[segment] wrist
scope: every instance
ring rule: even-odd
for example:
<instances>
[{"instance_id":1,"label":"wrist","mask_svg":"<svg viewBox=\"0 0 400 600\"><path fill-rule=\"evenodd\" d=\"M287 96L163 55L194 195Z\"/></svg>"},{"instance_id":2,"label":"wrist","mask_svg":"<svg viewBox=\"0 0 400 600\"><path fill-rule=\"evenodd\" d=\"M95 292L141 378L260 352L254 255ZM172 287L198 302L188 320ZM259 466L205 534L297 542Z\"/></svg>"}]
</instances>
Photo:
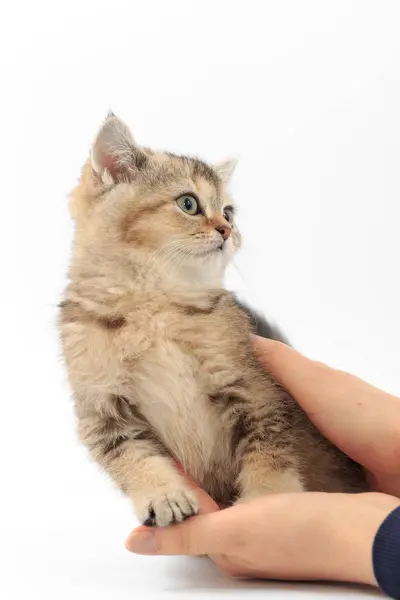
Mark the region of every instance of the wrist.
<instances>
[{"instance_id":1,"label":"wrist","mask_svg":"<svg viewBox=\"0 0 400 600\"><path fill-rule=\"evenodd\" d=\"M367 584L377 586L373 566L372 550L376 534L383 521L400 502L395 498L381 494L360 494L356 495L334 494L331 498L331 512L322 525L323 539L327 570L326 579Z\"/></svg>"}]
</instances>

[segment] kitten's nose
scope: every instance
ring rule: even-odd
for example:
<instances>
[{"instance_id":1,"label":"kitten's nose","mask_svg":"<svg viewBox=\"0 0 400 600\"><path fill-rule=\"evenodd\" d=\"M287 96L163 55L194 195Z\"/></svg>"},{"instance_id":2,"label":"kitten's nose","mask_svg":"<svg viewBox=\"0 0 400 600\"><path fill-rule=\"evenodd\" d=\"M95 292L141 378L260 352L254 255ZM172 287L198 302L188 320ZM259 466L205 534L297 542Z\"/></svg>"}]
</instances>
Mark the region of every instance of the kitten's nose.
<instances>
[{"instance_id":1,"label":"kitten's nose","mask_svg":"<svg viewBox=\"0 0 400 600\"><path fill-rule=\"evenodd\" d=\"M228 226L223 225L219 225L215 227L216 231L218 231L222 236L224 240L227 240L229 237L231 232L231 228Z\"/></svg>"}]
</instances>

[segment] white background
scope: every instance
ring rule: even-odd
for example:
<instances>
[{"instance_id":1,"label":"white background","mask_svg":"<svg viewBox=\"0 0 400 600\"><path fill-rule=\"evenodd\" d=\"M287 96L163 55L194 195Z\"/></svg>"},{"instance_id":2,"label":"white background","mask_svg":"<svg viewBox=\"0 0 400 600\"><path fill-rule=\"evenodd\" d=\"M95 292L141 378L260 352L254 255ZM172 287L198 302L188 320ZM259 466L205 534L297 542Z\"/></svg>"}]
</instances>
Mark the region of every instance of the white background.
<instances>
[{"instance_id":1,"label":"white background","mask_svg":"<svg viewBox=\"0 0 400 600\"><path fill-rule=\"evenodd\" d=\"M66 196L75 183L96 129L109 107L131 125L138 142L216 160L236 152L242 157L231 188L238 203L245 246L227 283L281 325L293 343L309 355L355 373L393 393L400 393L399 241L400 199L400 3L395 0L235 1L48 1L2 2L0 25L0 57L2 90L0 98L1 248L1 427L0 596L4 599L110 599L219 596L240 597L369 597L372 592L349 588L274 584L233 583L218 575L205 560L136 558L124 551L123 542L135 522L129 505L100 474L76 442L71 399L61 362L54 322L66 270L72 231Z\"/></svg>"}]
</instances>

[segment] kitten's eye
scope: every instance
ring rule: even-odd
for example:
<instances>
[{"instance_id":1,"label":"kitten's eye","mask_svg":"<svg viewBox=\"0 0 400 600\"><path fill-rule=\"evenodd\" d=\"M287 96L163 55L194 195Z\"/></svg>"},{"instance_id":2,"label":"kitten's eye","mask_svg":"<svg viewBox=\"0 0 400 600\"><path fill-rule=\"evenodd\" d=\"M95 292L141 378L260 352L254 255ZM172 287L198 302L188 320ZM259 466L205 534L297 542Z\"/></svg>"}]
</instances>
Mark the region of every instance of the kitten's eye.
<instances>
[{"instance_id":1,"label":"kitten's eye","mask_svg":"<svg viewBox=\"0 0 400 600\"><path fill-rule=\"evenodd\" d=\"M225 208L223 214L224 219L230 224L233 222L233 211L229 208Z\"/></svg>"},{"instance_id":2,"label":"kitten's eye","mask_svg":"<svg viewBox=\"0 0 400 600\"><path fill-rule=\"evenodd\" d=\"M199 207L198 202L195 197L186 194L181 196L177 199L177 203L183 212L185 212L190 215L195 215L201 212Z\"/></svg>"}]
</instances>

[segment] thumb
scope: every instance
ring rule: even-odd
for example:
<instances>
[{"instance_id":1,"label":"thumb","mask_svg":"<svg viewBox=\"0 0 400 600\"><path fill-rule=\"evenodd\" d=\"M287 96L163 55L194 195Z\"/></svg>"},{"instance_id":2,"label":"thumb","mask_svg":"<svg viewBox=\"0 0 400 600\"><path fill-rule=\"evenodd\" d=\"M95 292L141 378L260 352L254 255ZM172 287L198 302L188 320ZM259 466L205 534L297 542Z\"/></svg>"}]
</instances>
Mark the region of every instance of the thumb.
<instances>
[{"instance_id":1,"label":"thumb","mask_svg":"<svg viewBox=\"0 0 400 600\"><path fill-rule=\"evenodd\" d=\"M204 555L224 553L229 546L229 541L223 527L220 527L221 516L224 511L192 517L183 523L165 527L150 527L140 526L133 531L126 541L126 548L133 553L147 555Z\"/></svg>"}]
</instances>

